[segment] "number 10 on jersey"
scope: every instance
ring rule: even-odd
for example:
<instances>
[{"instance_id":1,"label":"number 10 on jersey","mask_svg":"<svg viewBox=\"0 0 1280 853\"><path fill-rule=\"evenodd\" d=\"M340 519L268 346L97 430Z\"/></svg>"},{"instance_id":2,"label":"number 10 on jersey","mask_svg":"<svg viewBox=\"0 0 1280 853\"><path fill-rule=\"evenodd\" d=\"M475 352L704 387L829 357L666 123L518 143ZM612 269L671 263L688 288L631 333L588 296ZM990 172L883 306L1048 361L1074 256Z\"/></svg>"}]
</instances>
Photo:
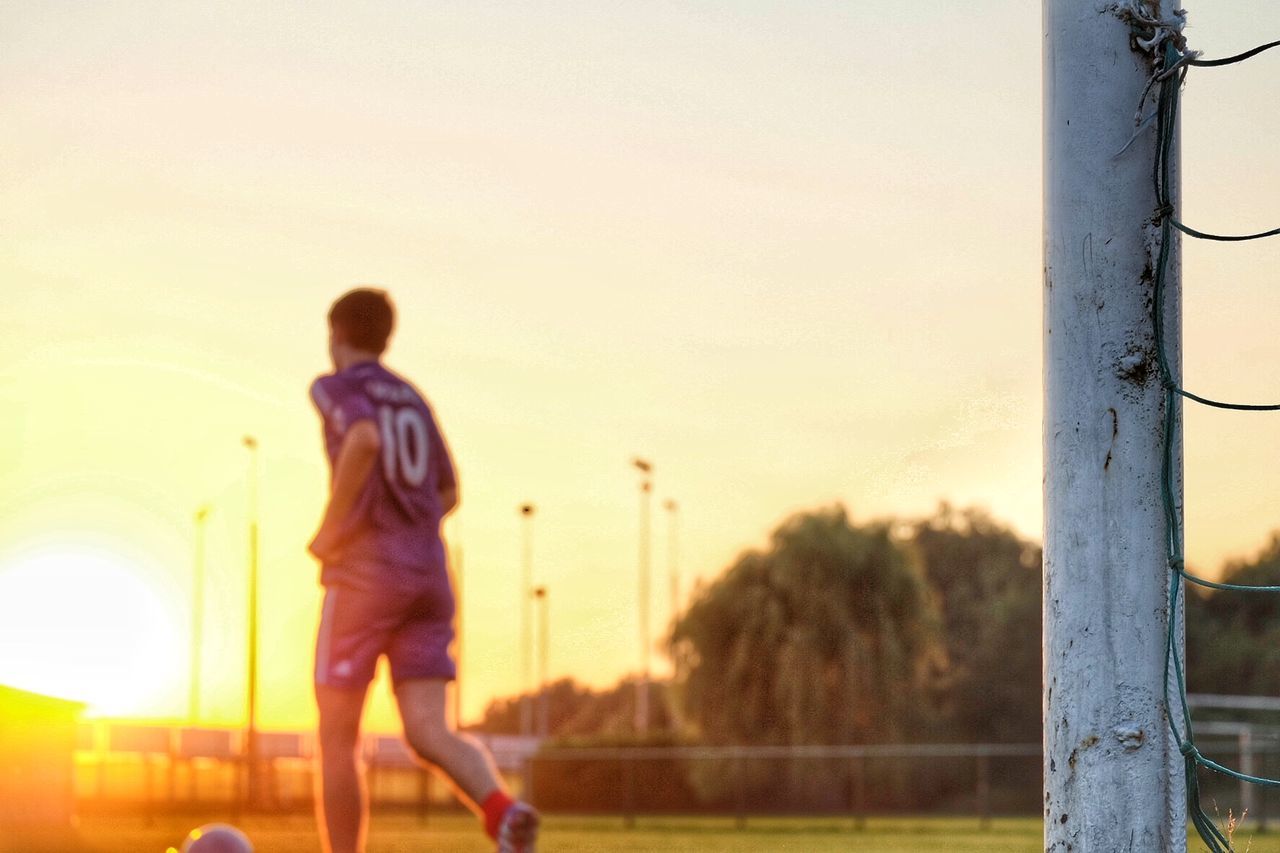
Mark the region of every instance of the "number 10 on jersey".
<instances>
[{"instance_id":1,"label":"number 10 on jersey","mask_svg":"<svg viewBox=\"0 0 1280 853\"><path fill-rule=\"evenodd\" d=\"M427 426L421 413L413 407L396 408L383 406L378 409L382 443L384 471L388 481L399 481L412 488L420 487L427 477L429 456L429 443Z\"/></svg>"}]
</instances>

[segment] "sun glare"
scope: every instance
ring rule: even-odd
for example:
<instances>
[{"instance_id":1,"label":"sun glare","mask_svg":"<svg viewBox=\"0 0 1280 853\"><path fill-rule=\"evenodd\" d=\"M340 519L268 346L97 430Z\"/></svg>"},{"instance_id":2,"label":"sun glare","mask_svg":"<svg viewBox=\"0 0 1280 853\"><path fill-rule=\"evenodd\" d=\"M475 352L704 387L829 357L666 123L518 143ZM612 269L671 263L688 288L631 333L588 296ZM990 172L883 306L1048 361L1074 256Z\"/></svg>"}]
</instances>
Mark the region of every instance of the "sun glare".
<instances>
[{"instance_id":1,"label":"sun glare","mask_svg":"<svg viewBox=\"0 0 1280 853\"><path fill-rule=\"evenodd\" d=\"M82 549L51 549L23 556L0 568L0 684L88 703L89 714L108 715L146 714L161 692L176 679L185 649L173 613L135 571L113 555Z\"/></svg>"}]
</instances>

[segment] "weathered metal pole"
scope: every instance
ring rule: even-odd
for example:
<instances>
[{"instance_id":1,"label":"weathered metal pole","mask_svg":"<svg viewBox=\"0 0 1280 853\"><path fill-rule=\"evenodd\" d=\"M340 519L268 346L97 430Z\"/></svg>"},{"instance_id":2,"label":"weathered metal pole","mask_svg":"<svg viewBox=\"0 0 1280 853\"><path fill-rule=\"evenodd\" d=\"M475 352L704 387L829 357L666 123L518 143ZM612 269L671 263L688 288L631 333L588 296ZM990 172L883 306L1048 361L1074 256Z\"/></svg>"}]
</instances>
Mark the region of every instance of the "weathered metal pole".
<instances>
[{"instance_id":1,"label":"weathered metal pole","mask_svg":"<svg viewBox=\"0 0 1280 853\"><path fill-rule=\"evenodd\" d=\"M1152 304L1157 205L1152 176L1157 134L1149 127L1120 155L1135 132L1134 116L1153 71L1154 56L1134 39L1133 11L1161 19L1174 13L1171 0L1044 0L1045 265L1044 294L1044 533L1044 706L1045 850L1054 853L1102 851L1186 851L1186 811L1179 750L1171 735L1164 705L1169 577L1161 488L1164 395L1154 347ZM1178 255L1174 245L1164 306L1170 363L1180 371L1180 296ZM1175 451L1176 495L1181 506L1181 436Z\"/></svg>"}]
</instances>

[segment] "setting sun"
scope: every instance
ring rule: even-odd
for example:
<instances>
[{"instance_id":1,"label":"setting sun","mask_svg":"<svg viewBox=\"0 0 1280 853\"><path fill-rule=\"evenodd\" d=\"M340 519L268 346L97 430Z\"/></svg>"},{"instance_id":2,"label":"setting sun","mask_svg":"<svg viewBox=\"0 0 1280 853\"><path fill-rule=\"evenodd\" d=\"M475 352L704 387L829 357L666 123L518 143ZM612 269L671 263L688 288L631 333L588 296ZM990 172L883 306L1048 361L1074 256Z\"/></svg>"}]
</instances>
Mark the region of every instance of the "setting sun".
<instances>
[{"instance_id":1,"label":"setting sun","mask_svg":"<svg viewBox=\"0 0 1280 853\"><path fill-rule=\"evenodd\" d=\"M122 561L112 555L83 548L50 548L24 555L0 567L0 683L88 703L90 714L113 715L144 712L163 689L177 678L185 653L184 634L174 612Z\"/></svg>"}]
</instances>

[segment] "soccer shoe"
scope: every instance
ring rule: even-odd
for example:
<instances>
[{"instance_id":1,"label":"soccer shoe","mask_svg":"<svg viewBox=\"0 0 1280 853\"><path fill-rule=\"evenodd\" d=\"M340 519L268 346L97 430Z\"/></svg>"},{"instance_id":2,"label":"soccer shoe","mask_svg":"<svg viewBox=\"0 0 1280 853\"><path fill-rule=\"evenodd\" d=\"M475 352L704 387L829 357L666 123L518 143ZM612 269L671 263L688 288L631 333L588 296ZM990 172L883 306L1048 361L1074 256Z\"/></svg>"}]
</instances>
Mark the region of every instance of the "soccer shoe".
<instances>
[{"instance_id":1,"label":"soccer shoe","mask_svg":"<svg viewBox=\"0 0 1280 853\"><path fill-rule=\"evenodd\" d=\"M535 853L536 842L540 820L538 812L531 806L522 802L515 802L504 813L499 826L497 837L497 853Z\"/></svg>"}]
</instances>

